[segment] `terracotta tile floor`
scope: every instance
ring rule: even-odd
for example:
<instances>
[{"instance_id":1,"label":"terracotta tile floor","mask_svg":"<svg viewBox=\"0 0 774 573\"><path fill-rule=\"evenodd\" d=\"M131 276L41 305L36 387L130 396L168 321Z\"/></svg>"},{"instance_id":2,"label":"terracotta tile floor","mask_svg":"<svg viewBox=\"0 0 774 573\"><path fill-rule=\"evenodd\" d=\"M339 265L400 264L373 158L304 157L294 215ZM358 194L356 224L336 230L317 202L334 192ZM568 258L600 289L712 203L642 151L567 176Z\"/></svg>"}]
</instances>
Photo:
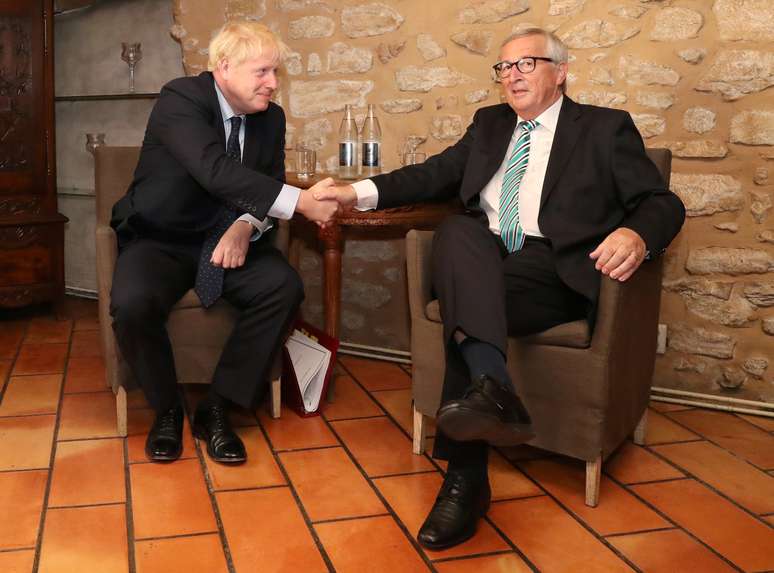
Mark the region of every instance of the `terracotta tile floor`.
<instances>
[{"instance_id":1,"label":"terracotta tile floor","mask_svg":"<svg viewBox=\"0 0 774 573\"><path fill-rule=\"evenodd\" d=\"M185 425L184 459L172 464L149 464L142 450L152 415L141 395L130 395L130 437L116 438L114 398L105 386L104 365L99 353L95 304L78 302L71 313L0 321L0 572L268 572L415 572L640 571L645 572L774 571L774 421L770 419L653 403L645 448L628 442L606 463L598 509L584 506L583 464L532 448L513 448L492 454L490 472L494 502L476 537L450 551L423 551L413 538L435 496L446 464L411 453L410 369L388 363L343 356L338 368L339 383L336 399L319 417L302 419L286 408L280 420L271 420L263 409L233 415L249 453L249 464L230 468L209 462ZM199 399L201 388L185 389L190 404Z\"/></svg>"}]
</instances>

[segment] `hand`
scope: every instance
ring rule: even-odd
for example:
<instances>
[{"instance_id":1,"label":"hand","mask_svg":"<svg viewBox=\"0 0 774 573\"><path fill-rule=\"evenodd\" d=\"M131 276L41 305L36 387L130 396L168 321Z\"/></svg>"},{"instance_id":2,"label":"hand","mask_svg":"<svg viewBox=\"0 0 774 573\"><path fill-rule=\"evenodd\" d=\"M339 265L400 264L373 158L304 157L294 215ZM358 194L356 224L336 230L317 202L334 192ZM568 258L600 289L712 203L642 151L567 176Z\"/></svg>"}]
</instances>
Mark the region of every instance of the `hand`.
<instances>
[{"instance_id":1,"label":"hand","mask_svg":"<svg viewBox=\"0 0 774 573\"><path fill-rule=\"evenodd\" d=\"M631 277L645 259L646 253L646 244L639 234L628 228L620 227L608 235L593 252L589 254L590 259L596 260L595 268L611 278L622 282Z\"/></svg>"},{"instance_id":2,"label":"hand","mask_svg":"<svg viewBox=\"0 0 774 573\"><path fill-rule=\"evenodd\" d=\"M309 220L317 223L320 227L324 228L330 223L337 212L339 207L338 203L332 199L322 200L317 200L314 194L314 190L325 190L333 184L333 178L327 178L315 184L315 185L306 191L301 191L296 206L296 211L300 213Z\"/></svg>"},{"instance_id":3,"label":"hand","mask_svg":"<svg viewBox=\"0 0 774 573\"><path fill-rule=\"evenodd\" d=\"M339 186L331 185L326 187L316 188L317 186L311 188L310 191L314 192L314 197L319 200L323 200L330 199L335 200L343 207L347 207L353 205L357 202L357 195L353 186L351 185L347 185Z\"/></svg>"},{"instance_id":4,"label":"hand","mask_svg":"<svg viewBox=\"0 0 774 573\"><path fill-rule=\"evenodd\" d=\"M226 269L241 267L244 263L249 244L253 231L253 227L249 222L237 220L226 231L219 241L214 250L210 262L215 266Z\"/></svg>"}]
</instances>

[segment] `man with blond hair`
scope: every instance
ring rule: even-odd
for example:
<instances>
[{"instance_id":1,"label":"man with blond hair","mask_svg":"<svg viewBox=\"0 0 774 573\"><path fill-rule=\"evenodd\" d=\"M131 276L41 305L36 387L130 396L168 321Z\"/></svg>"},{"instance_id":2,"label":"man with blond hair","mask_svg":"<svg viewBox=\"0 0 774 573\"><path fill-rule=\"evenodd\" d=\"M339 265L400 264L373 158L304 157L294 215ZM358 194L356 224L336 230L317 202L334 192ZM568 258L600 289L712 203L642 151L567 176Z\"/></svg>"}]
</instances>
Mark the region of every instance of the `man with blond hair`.
<instances>
[{"instance_id":1,"label":"man with blond hair","mask_svg":"<svg viewBox=\"0 0 774 573\"><path fill-rule=\"evenodd\" d=\"M627 281L649 255L658 256L679 231L684 219L684 206L666 187L655 165L648 159L641 138L628 112L578 104L564 95L568 64L567 48L553 33L532 27L514 34L504 41L492 70L501 84L506 103L478 109L462 140L424 162L348 186L319 190L318 198L331 198L363 208L382 208L459 196L468 213L448 218L434 234L432 280L443 320L446 355L445 377L433 455L449 461L445 482L417 537L421 545L436 550L459 544L474 535L478 520L488 511L491 496L487 473L488 446L518 445L533 437L530 415L516 394L506 366L507 335L526 335L581 318L594 322L602 274L619 281Z\"/></svg>"},{"instance_id":2,"label":"man with blond hair","mask_svg":"<svg viewBox=\"0 0 774 573\"><path fill-rule=\"evenodd\" d=\"M337 210L336 202L315 200L312 193L284 184L285 115L282 109L270 100L278 86L277 74L285 47L266 26L252 22L229 22L215 35L209 46L209 70L194 77L177 78L164 86L150 116L133 182L126 195L115 204L111 224L118 235L119 251L111 294L111 313L118 346L157 416L146 442L146 454L152 461L172 461L181 456L183 410L178 391L173 355L165 323L171 308L193 286L205 309L222 296L239 310L239 317L219 361L206 399L197 406L193 421L194 435L206 441L208 455L217 462L238 463L247 459L243 443L230 426L227 411L231 402L250 408L266 393L269 369L304 295L301 280L279 251L272 246L273 219L289 219L296 212L324 226Z\"/></svg>"}]
</instances>

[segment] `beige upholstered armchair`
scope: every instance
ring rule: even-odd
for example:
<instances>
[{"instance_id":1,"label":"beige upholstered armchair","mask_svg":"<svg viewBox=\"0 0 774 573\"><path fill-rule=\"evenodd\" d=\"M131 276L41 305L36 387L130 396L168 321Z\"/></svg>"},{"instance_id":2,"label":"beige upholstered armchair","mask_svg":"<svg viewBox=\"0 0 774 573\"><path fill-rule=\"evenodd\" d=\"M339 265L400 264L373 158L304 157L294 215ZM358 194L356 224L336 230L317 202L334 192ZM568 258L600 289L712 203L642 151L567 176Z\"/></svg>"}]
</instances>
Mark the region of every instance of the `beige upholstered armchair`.
<instances>
[{"instance_id":1,"label":"beige upholstered armchair","mask_svg":"<svg viewBox=\"0 0 774 573\"><path fill-rule=\"evenodd\" d=\"M585 320L563 324L529 337L508 339L508 367L517 389L532 417L536 435L528 444L586 461L586 505L597 506L602 462L634 431L634 443L642 444L644 437L647 408L656 352L662 269L661 257L643 264L625 284L603 276L596 327L592 335ZM425 447L425 416L434 417L440 403L444 366L442 327L438 301L433 299L430 281L431 232L411 231L407 236L407 269L411 320L411 345L413 369L414 430L414 453L421 454ZM648 153L668 185L672 155L668 150L649 149Z\"/></svg>"},{"instance_id":2,"label":"beige upholstered armchair","mask_svg":"<svg viewBox=\"0 0 774 573\"><path fill-rule=\"evenodd\" d=\"M96 248L100 331L108 384L116 395L118 433L122 436L127 435L127 411L126 386L132 376L121 356L115 340L109 311L110 293L117 252L115 233L109 224L112 205L128 190L139 157L140 147L99 147L95 154L96 226ZM234 308L224 301L219 301L209 310L202 308L196 294L190 289L170 312L167 326L172 344L179 383L209 383L226 340L232 329L237 316ZM281 360L277 359L272 370L270 409L272 417L280 416L280 386ZM289 231L287 221L281 221L274 244L287 255Z\"/></svg>"}]
</instances>

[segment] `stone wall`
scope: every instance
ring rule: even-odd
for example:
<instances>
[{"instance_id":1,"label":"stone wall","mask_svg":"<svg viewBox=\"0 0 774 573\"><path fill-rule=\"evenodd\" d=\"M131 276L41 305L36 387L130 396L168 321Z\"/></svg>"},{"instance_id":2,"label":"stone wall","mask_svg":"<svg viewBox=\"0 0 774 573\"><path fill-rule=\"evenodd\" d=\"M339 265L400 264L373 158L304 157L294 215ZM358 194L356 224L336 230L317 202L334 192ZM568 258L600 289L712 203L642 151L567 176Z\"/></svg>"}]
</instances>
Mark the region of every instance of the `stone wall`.
<instances>
[{"instance_id":1,"label":"stone wall","mask_svg":"<svg viewBox=\"0 0 774 573\"><path fill-rule=\"evenodd\" d=\"M336 134L345 103L354 104L362 117L366 103L377 103L384 135L386 169L398 167L399 150L410 140L431 155L460 138L475 109L501 100L488 68L496 61L500 40L522 25L537 24L556 31L571 48L569 95L579 101L630 110L648 146L668 146L674 153L672 188L685 201L689 215L685 228L668 253L661 322L668 325L668 350L657 363L657 385L768 400L774 399L774 222L771 212L774 193L774 105L770 88L774 83L774 3L768 0L508 0L421 2L410 0L209 0L174 0L174 34L182 43L185 70L193 75L206 67L206 49L211 32L229 18L258 18L279 32L292 49L279 99L289 116L289 149L299 140L317 149L322 168L335 167ZM379 264L398 267L398 260L390 259ZM366 314L371 329L380 322Z\"/></svg>"}]
</instances>

